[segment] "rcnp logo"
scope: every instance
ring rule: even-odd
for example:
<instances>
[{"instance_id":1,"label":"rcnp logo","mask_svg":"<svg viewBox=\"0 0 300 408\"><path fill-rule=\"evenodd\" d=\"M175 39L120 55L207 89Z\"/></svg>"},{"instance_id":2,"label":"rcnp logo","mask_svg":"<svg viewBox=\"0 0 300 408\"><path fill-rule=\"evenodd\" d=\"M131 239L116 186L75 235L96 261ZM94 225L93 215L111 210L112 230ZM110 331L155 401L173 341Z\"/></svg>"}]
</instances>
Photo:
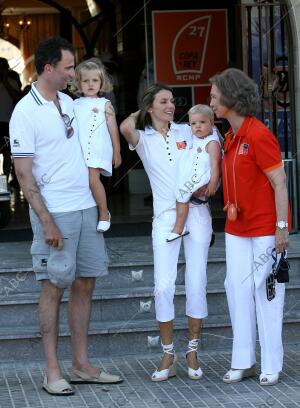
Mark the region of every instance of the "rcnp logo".
<instances>
[{"instance_id":1,"label":"rcnp logo","mask_svg":"<svg viewBox=\"0 0 300 408\"><path fill-rule=\"evenodd\" d=\"M211 22L211 16L205 16L194 19L183 26L178 32L174 40L172 48L172 63L174 72L178 80L182 80L199 79L202 73L206 54L208 38L209 37Z\"/></svg>"}]
</instances>

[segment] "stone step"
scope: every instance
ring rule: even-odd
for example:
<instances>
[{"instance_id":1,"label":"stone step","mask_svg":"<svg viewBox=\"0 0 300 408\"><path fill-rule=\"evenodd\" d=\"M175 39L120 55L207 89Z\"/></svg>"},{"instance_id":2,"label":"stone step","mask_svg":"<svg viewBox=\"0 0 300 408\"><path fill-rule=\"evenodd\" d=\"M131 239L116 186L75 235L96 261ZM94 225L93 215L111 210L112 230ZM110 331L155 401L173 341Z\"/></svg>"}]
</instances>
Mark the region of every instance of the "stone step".
<instances>
[{"instance_id":1,"label":"stone step","mask_svg":"<svg viewBox=\"0 0 300 408\"><path fill-rule=\"evenodd\" d=\"M137 261L134 263L113 263L109 268L109 273L107 276L97 279L96 284L96 288L102 289L125 288L139 288L153 286L153 262L148 262ZM0 270L0 299L8 298L11 294L22 293L40 292L40 285L36 280L32 267L20 268L22 267L2 267ZM209 258L207 268L207 274L208 284L218 284L222 287L225 278L226 270L225 258ZM293 255L289 257L289 262L291 266L290 273L290 282L292 283L300 278L300 251L298 255ZM184 260L180 259L178 265L178 274L176 282L177 285L184 285L184 275L185 267Z\"/></svg>"},{"instance_id":2,"label":"stone step","mask_svg":"<svg viewBox=\"0 0 300 408\"><path fill-rule=\"evenodd\" d=\"M105 239L110 261L110 275L97 280L97 287L106 289L116 287L133 288L153 286L153 259L151 241L150 237L140 236L142 237L112 238ZM30 254L30 242L15 242L0 245L0 298L6 298L9 294L25 292L40 291L40 285L35 281ZM209 283L223 283L226 271L224 240L224 234L217 232L214 246L210 249L209 254L207 273ZM300 234L290 235L289 258L291 265L291 283L295 278L300 277ZM177 284L184 284L184 266L183 255L181 251L180 260L178 266L178 275ZM262 262L265 255L262 254Z\"/></svg>"},{"instance_id":3,"label":"stone step","mask_svg":"<svg viewBox=\"0 0 300 408\"><path fill-rule=\"evenodd\" d=\"M160 343L157 322L153 319L146 319L141 321L128 321L125 326L124 321L104 322L92 322L89 332L89 355L96 358L134 354L148 354L160 352ZM0 326L0 361L27 361L44 360L41 338L38 325L27 325L26 327L6 326ZM232 332L228 315L214 315L204 320L199 351L201 360L201 350L213 351L218 349L231 350L232 344ZM284 344L299 344L300 312L295 311L284 319L283 334ZM174 341L177 351L185 351L187 343L187 323L186 318L177 318L174 323ZM67 325L60 325L59 356L62 359L70 358L71 354L70 335Z\"/></svg>"},{"instance_id":4,"label":"stone step","mask_svg":"<svg viewBox=\"0 0 300 408\"><path fill-rule=\"evenodd\" d=\"M129 321L141 321L145 319L155 319L155 314L153 290L150 286L145 288L119 289L113 289L95 290L93 297L93 303L91 319L92 322L108 321L123 321L124 325ZM6 300L0 300L0 326L9 324L18 326L29 325L38 325L38 307L39 297L38 293L27 293L11 295ZM220 315L228 315L228 309L226 295L224 288L209 285L207 290L208 310L209 316ZM286 286L286 293L285 308L286 312L296 310L300 310L300 279L297 284L290 284ZM184 286L179 285L176 289L174 304L175 304L175 313L179 318L185 316L185 293ZM60 320L63 324L67 324L68 318L68 292L63 298L60 310Z\"/></svg>"}]
</instances>

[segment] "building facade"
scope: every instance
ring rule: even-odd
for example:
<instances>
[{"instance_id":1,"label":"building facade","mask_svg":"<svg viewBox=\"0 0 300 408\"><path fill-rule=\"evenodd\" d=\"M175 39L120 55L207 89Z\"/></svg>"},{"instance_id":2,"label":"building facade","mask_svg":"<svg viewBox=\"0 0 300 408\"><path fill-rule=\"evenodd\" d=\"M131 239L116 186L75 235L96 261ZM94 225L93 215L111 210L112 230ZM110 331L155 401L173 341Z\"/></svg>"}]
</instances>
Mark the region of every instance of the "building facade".
<instances>
[{"instance_id":1,"label":"building facade","mask_svg":"<svg viewBox=\"0 0 300 408\"><path fill-rule=\"evenodd\" d=\"M187 111L193 103L209 103L209 77L227 67L238 67L255 79L261 92L262 100L258 115L275 134L279 140L288 177L289 191L293 216L293 229L297 231L299 224L300 165L300 61L300 4L298 0L200 0L163 0L145 0L77 1L0 0L2 18L1 23L0 37L4 37L5 32L4 25L10 23L11 29L5 38L20 48L25 62L24 81L34 78L34 67L32 63L32 55L37 42L50 35L60 34L72 41L76 49L77 61L92 55L98 55L104 62L113 79L115 87L115 105L119 121L138 108L138 102L146 86L156 80L167 83L173 87L176 101L176 120L187 121ZM114 176L113 189L124 195L149 192L142 166L134 152L130 153L123 141L123 168ZM31 16L31 27L26 30L16 26L20 15L27 18ZM225 129L224 124L219 122L218 127Z\"/></svg>"}]
</instances>

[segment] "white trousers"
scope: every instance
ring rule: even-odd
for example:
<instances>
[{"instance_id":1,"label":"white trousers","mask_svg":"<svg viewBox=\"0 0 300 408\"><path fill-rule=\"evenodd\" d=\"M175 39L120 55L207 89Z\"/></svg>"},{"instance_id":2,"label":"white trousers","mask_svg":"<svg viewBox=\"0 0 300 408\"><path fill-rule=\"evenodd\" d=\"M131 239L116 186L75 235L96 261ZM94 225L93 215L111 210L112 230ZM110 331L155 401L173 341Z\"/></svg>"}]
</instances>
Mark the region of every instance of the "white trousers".
<instances>
[{"instance_id":1,"label":"white trousers","mask_svg":"<svg viewBox=\"0 0 300 408\"><path fill-rule=\"evenodd\" d=\"M186 224L187 230L191 233L183 238L186 264L185 271L186 309L186 315L197 319L201 319L207 316L206 285L207 281L206 276L206 271L208 252L212 233L211 218L209 210L206 205L200 205L189 209L189 213ZM169 210L160 215L158 218L154 218L152 234L154 258L154 274L155 290L154 288L155 301L156 319L160 322L167 322L173 320L175 315L174 310L174 305L175 283L177 275L177 263L182 239L178 239L172 242L167 243L166 239L174 227L176 216L176 210Z\"/></svg>"},{"instance_id":2,"label":"white trousers","mask_svg":"<svg viewBox=\"0 0 300 408\"><path fill-rule=\"evenodd\" d=\"M256 361L255 353L256 343L256 320L257 322L261 352L261 370L266 374L273 374L281 371L283 362L282 328L285 285L276 283L276 297L271 301L267 301L265 280L271 271L273 262L271 252L275 245L275 236L249 237L240 237L225 233L227 272L225 282L225 286L233 331L232 368L242 369L251 367Z\"/></svg>"}]
</instances>

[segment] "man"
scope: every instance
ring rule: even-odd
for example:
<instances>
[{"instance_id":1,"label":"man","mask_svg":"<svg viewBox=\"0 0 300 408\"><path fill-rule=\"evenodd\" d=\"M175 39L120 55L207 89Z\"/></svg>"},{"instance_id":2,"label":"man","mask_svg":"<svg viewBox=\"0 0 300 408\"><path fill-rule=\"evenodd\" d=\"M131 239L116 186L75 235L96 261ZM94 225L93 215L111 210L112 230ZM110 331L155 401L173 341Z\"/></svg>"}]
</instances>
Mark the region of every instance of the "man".
<instances>
[{"instance_id":1,"label":"man","mask_svg":"<svg viewBox=\"0 0 300 408\"><path fill-rule=\"evenodd\" d=\"M107 274L107 258L103 235L96 232L97 216L97 208L88 185L88 170L82 157L76 122L74 118L72 98L58 91L66 88L68 83L74 76L74 50L70 43L59 37L54 37L41 42L36 51L35 61L38 78L27 95L18 103L13 113L10 125L11 148L17 176L24 194L30 205L30 217L34 235L31 251L36 278L41 281L41 292L39 308L40 326L46 360L46 369L43 386L48 393L56 395L69 395L74 393L69 383L63 379L57 356L58 325L59 307L65 286L70 286L69 316L72 344L72 362L71 383L117 383L122 381L121 377L100 371L89 363L87 352L87 339L91 308L91 299L96 277Z\"/></svg>"}]
</instances>

